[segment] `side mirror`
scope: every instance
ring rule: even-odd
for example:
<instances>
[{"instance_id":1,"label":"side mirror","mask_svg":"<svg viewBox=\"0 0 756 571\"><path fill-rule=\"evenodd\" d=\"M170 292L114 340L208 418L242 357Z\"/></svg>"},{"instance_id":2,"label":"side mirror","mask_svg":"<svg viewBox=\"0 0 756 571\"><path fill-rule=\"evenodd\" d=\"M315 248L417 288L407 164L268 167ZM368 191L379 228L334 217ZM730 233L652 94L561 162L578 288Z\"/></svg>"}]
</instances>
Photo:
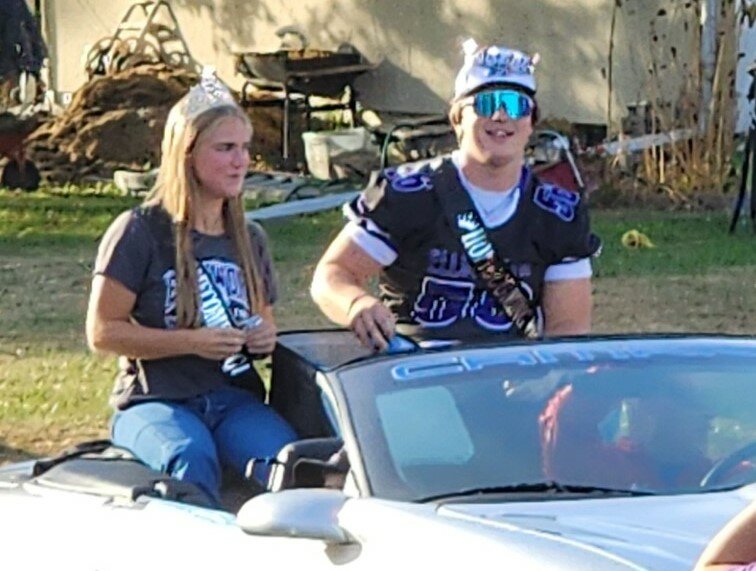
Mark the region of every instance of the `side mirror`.
<instances>
[{"instance_id":1,"label":"side mirror","mask_svg":"<svg viewBox=\"0 0 756 571\"><path fill-rule=\"evenodd\" d=\"M323 489L292 489L274 493L268 493L257 496L247 501L237 513L237 523L244 532L253 535L315 539L330 543L348 543L352 540L338 523L338 513L348 498L342 491Z\"/></svg>"}]
</instances>

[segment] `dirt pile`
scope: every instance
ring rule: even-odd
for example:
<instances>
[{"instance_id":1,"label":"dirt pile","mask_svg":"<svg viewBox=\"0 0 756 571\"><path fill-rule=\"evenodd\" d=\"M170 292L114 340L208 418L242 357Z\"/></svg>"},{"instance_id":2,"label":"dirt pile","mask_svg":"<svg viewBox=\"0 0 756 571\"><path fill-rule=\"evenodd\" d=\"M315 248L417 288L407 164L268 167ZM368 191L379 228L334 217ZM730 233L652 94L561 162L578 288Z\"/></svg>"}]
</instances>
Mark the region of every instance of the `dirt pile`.
<instances>
[{"instance_id":1,"label":"dirt pile","mask_svg":"<svg viewBox=\"0 0 756 571\"><path fill-rule=\"evenodd\" d=\"M44 180L53 183L79 182L88 178L110 178L114 170L121 168L140 169L156 164L159 160L159 145L168 110L189 88L196 80L196 76L180 69L174 69L162 64L139 66L111 76L94 78L77 91L63 114L45 123L30 136L27 143L29 157L37 164Z\"/></svg>"},{"instance_id":2,"label":"dirt pile","mask_svg":"<svg viewBox=\"0 0 756 571\"><path fill-rule=\"evenodd\" d=\"M139 170L148 169L158 165L160 160L160 144L166 119L171 106L186 93L197 80L197 76L183 69L170 67L164 64L147 64L108 76L92 79L74 94L71 103L60 116L49 119L30 135L27 141L27 153L40 170L43 180L52 184L79 183L99 179L110 179L114 171L120 169ZM255 128L253 144L253 168L266 168L280 161L281 129L281 108L275 105L271 107L247 107Z\"/></svg>"}]
</instances>

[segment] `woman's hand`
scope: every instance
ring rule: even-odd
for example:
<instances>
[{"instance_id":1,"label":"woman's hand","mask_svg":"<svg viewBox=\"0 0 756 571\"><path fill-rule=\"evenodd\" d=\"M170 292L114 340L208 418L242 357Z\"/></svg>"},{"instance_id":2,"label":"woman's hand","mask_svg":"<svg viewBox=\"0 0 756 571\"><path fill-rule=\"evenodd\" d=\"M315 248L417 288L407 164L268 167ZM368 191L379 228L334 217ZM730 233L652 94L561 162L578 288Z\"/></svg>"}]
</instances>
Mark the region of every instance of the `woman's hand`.
<instances>
[{"instance_id":1,"label":"woman's hand","mask_svg":"<svg viewBox=\"0 0 756 571\"><path fill-rule=\"evenodd\" d=\"M348 311L349 327L365 347L377 352L387 349L388 341L395 335L395 316L376 298L366 293L356 297L352 302Z\"/></svg>"},{"instance_id":2,"label":"woman's hand","mask_svg":"<svg viewBox=\"0 0 756 571\"><path fill-rule=\"evenodd\" d=\"M168 358L186 355L195 355L212 360L220 361L239 352L246 341L245 333L236 329L226 328L175 328L167 329L146 327L133 322L130 316L136 301L136 295L116 280L97 274L93 280L87 319L87 338L92 350L119 354L127 357L148 360Z\"/></svg>"},{"instance_id":3,"label":"woman's hand","mask_svg":"<svg viewBox=\"0 0 756 571\"><path fill-rule=\"evenodd\" d=\"M230 356L240 352L246 340L246 332L232 328L210 328L205 327L191 330L192 340L193 353L204 358L214 360L222 360Z\"/></svg>"},{"instance_id":4,"label":"woman's hand","mask_svg":"<svg viewBox=\"0 0 756 571\"><path fill-rule=\"evenodd\" d=\"M273 352L276 343L277 335L277 329L274 322L269 319L263 319L259 325L253 328L243 331L245 335L245 341L247 348L252 355L267 355Z\"/></svg>"}]
</instances>

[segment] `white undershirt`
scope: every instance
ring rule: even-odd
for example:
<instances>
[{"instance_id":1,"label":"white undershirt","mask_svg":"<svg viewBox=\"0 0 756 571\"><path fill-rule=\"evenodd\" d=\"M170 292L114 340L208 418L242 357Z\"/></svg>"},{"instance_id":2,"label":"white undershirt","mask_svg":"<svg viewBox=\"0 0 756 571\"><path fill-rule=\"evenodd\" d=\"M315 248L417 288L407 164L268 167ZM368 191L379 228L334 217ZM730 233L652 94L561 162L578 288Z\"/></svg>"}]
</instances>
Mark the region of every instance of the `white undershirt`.
<instances>
[{"instance_id":1,"label":"white undershirt","mask_svg":"<svg viewBox=\"0 0 756 571\"><path fill-rule=\"evenodd\" d=\"M495 228L504 224L515 214L520 199L521 191L519 184L507 190L501 191L485 190L471 183L464 174L462 170L459 151L454 151L452 155L452 161L458 172L459 179L471 198L484 225L488 228Z\"/></svg>"}]
</instances>

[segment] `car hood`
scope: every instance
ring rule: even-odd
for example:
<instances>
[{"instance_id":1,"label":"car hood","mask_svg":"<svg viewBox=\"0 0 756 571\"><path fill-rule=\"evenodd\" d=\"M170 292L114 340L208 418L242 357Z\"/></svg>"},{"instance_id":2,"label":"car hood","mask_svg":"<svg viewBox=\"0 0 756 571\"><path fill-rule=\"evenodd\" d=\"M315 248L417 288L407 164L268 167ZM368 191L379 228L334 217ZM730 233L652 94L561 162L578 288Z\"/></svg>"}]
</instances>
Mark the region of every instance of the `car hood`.
<instances>
[{"instance_id":1,"label":"car hood","mask_svg":"<svg viewBox=\"0 0 756 571\"><path fill-rule=\"evenodd\" d=\"M446 503L437 509L438 516L506 530L516 529L528 531L541 535L546 534L567 542L575 542L605 551L647 569L690 569L707 543L722 526L756 497L756 489L751 487L740 491L690 495L623 498L586 499L540 502L474 503Z\"/></svg>"}]
</instances>

